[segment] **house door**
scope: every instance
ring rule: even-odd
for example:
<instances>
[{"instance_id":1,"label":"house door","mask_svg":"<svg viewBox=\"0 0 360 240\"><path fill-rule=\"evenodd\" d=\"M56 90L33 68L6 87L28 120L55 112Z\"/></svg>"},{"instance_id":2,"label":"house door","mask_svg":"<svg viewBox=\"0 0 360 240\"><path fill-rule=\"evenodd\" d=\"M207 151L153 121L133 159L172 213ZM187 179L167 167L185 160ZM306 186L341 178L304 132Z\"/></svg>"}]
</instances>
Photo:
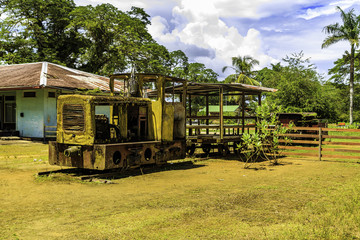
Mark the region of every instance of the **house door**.
<instances>
[{"instance_id":1,"label":"house door","mask_svg":"<svg viewBox=\"0 0 360 240\"><path fill-rule=\"evenodd\" d=\"M4 104L4 96L0 95L0 130L3 130L4 116L4 112L3 108Z\"/></svg>"},{"instance_id":2,"label":"house door","mask_svg":"<svg viewBox=\"0 0 360 240\"><path fill-rule=\"evenodd\" d=\"M16 97L14 96L0 96L0 130L15 130L16 128Z\"/></svg>"}]
</instances>

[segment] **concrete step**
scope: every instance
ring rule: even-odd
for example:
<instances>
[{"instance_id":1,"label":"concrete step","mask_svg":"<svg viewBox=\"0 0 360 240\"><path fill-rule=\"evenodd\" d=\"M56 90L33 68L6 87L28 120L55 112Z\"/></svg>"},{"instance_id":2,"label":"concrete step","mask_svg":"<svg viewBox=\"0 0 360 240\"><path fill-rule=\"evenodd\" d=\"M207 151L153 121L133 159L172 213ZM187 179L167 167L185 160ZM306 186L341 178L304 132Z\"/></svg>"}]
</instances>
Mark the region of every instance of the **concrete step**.
<instances>
[{"instance_id":1,"label":"concrete step","mask_svg":"<svg viewBox=\"0 0 360 240\"><path fill-rule=\"evenodd\" d=\"M0 137L4 137L15 136L19 136L19 131L13 130L0 130Z\"/></svg>"}]
</instances>

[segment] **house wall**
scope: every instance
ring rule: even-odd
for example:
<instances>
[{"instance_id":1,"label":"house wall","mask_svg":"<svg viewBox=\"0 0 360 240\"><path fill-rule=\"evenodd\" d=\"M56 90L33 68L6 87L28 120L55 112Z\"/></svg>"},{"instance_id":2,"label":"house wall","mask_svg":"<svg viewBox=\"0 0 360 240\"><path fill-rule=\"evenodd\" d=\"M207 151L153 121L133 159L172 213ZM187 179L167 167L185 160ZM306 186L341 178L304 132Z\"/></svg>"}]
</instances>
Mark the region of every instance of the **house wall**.
<instances>
[{"instance_id":1,"label":"house wall","mask_svg":"<svg viewBox=\"0 0 360 240\"><path fill-rule=\"evenodd\" d=\"M57 124L57 100L56 102L57 97L59 94L60 93L55 90L51 89L44 89L44 94L43 98L44 102L44 122L46 126L56 126ZM49 97L49 92L55 94L55 97Z\"/></svg>"},{"instance_id":2,"label":"house wall","mask_svg":"<svg viewBox=\"0 0 360 240\"><path fill-rule=\"evenodd\" d=\"M35 89L33 90L18 90L16 93L16 100L17 104L16 113L17 129L22 137L43 138L44 114L44 103L45 93L44 89ZM24 92L36 92L36 97L24 97Z\"/></svg>"},{"instance_id":3,"label":"house wall","mask_svg":"<svg viewBox=\"0 0 360 240\"><path fill-rule=\"evenodd\" d=\"M44 126L57 126L57 98L60 94L64 93L68 94L72 92L66 91L61 92L58 90L43 88L39 89L25 90L16 90L16 128L19 132L21 137L38 138L44 138ZM104 114L110 116L110 106L97 106L96 110L96 114ZM36 97L24 97L24 92L36 92ZM55 97L49 96L49 92L55 93ZM51 131L56 129L51 128Z\"/></svg>"}]
</instances>

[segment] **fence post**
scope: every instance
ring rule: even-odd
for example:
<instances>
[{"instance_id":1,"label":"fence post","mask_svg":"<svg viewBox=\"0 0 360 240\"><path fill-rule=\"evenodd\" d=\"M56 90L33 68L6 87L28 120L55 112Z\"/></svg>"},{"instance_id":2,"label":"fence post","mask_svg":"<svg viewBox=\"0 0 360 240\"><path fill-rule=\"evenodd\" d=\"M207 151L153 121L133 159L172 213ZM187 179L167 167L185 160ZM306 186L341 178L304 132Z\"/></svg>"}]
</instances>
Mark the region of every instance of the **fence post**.
<instances>
[{"instance_id":1,"label":"fence post","mask_svg":"<svg viewBox=\"0 0 360 240\"><path fill-rule=\"evenodd\" d=\"M319 161L321 161L322 153L322 129L323 128L319 127Z\"/></svg>"}]
</instances>

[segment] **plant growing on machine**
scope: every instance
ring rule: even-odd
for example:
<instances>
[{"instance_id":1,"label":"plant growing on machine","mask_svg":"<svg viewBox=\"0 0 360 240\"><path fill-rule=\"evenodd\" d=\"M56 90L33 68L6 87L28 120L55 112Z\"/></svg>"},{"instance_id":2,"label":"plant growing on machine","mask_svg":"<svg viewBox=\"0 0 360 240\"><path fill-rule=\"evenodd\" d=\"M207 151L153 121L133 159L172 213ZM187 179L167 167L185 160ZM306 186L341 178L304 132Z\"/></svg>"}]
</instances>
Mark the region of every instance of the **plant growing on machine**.
<instances>
[{"instance_id":1,"label":"plant growing on machine","mask_svg":"<svg viewBox=\"0 0 360 240\"><path fill-rule=\"evenodd\" d=\"M241 143L237 146L240 153L240 157L245 163L244 168L249 168L252 163L258 160L268 160L275 165L279 164L279 156L281 156L282 150L280 147L280 144L284 145L290 142L290 138L289 140L284 134L292 129L292 124L287 127L282 126L279 122L277 116L279 112L282 112L280 107L273 104L269 104L265 102L262 106L256 106L255 112L258 118L256 125L257 131L243 134ZM281 139L286 141L278 141Z\"/></svg>"}]
</instances>

